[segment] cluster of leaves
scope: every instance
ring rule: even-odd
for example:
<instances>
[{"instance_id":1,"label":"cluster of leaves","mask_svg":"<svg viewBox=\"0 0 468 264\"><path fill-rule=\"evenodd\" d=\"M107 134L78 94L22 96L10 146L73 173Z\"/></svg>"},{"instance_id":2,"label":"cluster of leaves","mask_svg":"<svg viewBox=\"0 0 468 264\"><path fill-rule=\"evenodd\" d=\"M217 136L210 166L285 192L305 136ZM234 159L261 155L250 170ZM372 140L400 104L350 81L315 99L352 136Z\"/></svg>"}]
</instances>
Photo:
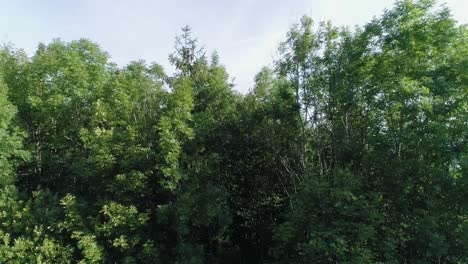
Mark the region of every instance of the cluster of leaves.
<instances>
[{"instance_id":1,"label":"cluster of leaves","mask_svg":"<svg viewBox=\"0 0 468 264\"><path fill-rule=\"evenodd\" d=\"M311 18L305 17L291 29L279 50L280 55L273 69L264 68L256 75L254 88L246 95L237 94L216 53L207 58L186 26L168 60L177 68L173 75L167 75L161 66L138 61L121 68L109 62L109 56L94 43L84 39L67 43L57 40L47 45L40 44L35 55L29 58L20 50L4 47L0 55L0 263L410 263L464 263L468 261L467 169L468 93L468 43L466 26L456 24L447 9L434 10L431 0L411 1L396 2L395 7L361 28L337 28L328 23L314 24Z\"/></svg>"}]
</instances>

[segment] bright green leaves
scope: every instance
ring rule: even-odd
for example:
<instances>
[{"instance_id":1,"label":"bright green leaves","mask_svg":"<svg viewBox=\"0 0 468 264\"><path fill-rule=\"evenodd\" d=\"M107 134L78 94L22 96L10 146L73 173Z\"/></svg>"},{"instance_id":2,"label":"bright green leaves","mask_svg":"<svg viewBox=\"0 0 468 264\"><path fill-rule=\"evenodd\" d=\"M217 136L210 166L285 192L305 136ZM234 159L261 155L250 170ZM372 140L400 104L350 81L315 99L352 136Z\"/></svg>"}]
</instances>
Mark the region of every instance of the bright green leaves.
<instances>
[{"instance_id":1,"label":"bright green leaves","mask_svg":"<svg viewBox=\"0 0 468 264\"><path fill-rule=\"evenodd\" d=\"M57 199L48 193L42 192L36 192L29 201L25 202L21 200L14 188L4 188L0 197L0 224L0 238L3 242L0 245L0 259L12 263L22 263L26 262L43 263L70 263L73 252L73 248L69 245L63 244L61 240L56 236L59 231L59 227L57 221L61 212L57 205Z\"/></svg>"},{"instance_id":2,"label":"bright green leaves","mask_svg":"<svg viewBox=\"0 0 468 264\"><path fill-rule=\"evenodd\" d=\"M193 131L190 125L192 118L192 112L194 105L194 92L193 90L194 80L189 77L196 74L197 65L200 61L200 51L196 45L196 39L192 39L189 26L183 28L183 35L176 38L176 50L169 58L171 63L179 70L179 74L170 81L170 93L168 93L163 115L156 126L160 136L158 143L161 151L162 161L160 168L164 177L161 181L162 186L171 190L175 189L182 178L182 175L179 163L183 144L189 139L193 138Z\"/></svg>"},{"instance_id":3,"label":"bright green leaves","mask_svg":"<svg viewBox=\"0 0 468 264\"><path fill-rule=\"evenodd\" d=\"M458 26L446 9L433 11L434 1L398 1L392 9L362 28L350 29L333 27L330 23L313 24L311 18L303 17L298 25L292 27L283 43L274 69L263 68L255 77L255 85L248 95L236 94L229 76L216 53L208 60L187 26L176 40L175 51L168 58L177 70L168 76L160 65L137 60L122 68L108 62L108 55L95 44L86 40L40 44L35 55L29 58L21 51L3 48L0 54L0 262L17 263L234 263L465 263L467 248L466 205L467 197L467 70L468 46L466 26Z\"/></svg>"},{"instance_id":4,"label":"bright green leaves","mask_svg":"<svg viewBox=\"0 0 468 264\"><path fill-rule=\"evenodd\" d=\"M0 245L0 259L9 263L46 263L50 264L55 263L72 263L71 259L73 252L72 248L64 246L58 241L43 234L42 228L34 228L33 235L29 238L22 237L16 238L12 242L8 234L3 234L0 230L0 235L3 239L3 241Z\"/></svg>"},{"instance_id":5,"label":"bright green leaves","mask_svg":"<svg viewBox=\"0 0 468 264\"><path fill-rule=\"evenodd\" d=\"M193 106L192 82L188 78L182 77L173 83L173 90L168 96L168 100L164 115L159 122L157 128L160 134L160 138L158 144L161 151L160 153L163 158L163 163L161 166L164 178L161 182L163 186L172 190L176 188L178 183L182 177L180 170L179 161L183 142L189 139L193 138L193 131L188 122L191 120L191 113Z\"/></svg>"},{"instance_id":6,"label":"bright green leaves","mask_svg":"<svg viewBox=\"0 0 468 264\"><path fill-rule=\"evenodd\" d=\"M338 30L326 24L321 24L316 31L312 31L311 23L302 22L300 26L294 26L280 49L281 54L276 71L279 79L283 78L291 91L295 91L295 96L303 126L301 155L313 175L319 179L302 183L310 186L314 192L323 184L332 191L320 197L316 205L308 206L315 194L308 193L304 198L304 205L292 205L288 219L299 221L302 214L312 213L303 217L304 223L314 222L314 214L320 215L316 221L327 219L327 211L333 216L333 224L315 223L316 233L300 242L296 242L303 234L290 235L295 226L299 226L299 232L307 228L296 222L283 226L279 239L291 243L290 253L300 261L304 255L324 262L335 260L356 263L382 261L462 261L464 255L458 241L462 240L461 228L466 214L463 199L456 195L464 181L460 180L466 148L466 119L466 84L463 80L466 70L459 70L466 59L460 58L468 51L463 43L465 26L457 26L447 10L433 11L434 1L401 1L365 27L352 33L347 30ZM366 223L360 222L354 225L347 210L354 207L340 199L337 194L348 196L347 186L338 187L331 184L340 177L332 173L344 169L357 180L358 193L352 193L360 220L365 221L368 212L379 217ZM379 231L385 239L377 241L373 233L380 229L383 220L386 226ZM361 244L355 241L364 233ZM357 235L350 231L363 228ZM380 203L374 203L375 197L379 197ZM341 231L352 236L342 236ZM299 193L307 191L301 187ZM328 211L334 207L338 211Z\"/></svg>"},{"instance_id":7,"label":"bright green leaves","mask_svg":"<svg viewBox=\"0 0 468 264\"><path fill-rule=\"evenodd\" d=\"M89 126L90 117L95 113L91 103L102 93L102 87L107 78L106 74L107 55L99 49L97 45L85 40L66 43L57 40L48 45L40 45L36 54L30 61L22 59L14 53L4 54L15 67L16 73L10 69L7 73L7 82L14 90L10 91L12 101L18 108L18 118L22 128L30 135L25 142L26 148L31 150L32 157L31 162L20 169L24 174L34 174L34 177L18 178L24 189L33 190L39 185L43 188L51 188L64 193L68 190L76 190L79 175L85 173L82 169L83 157L83 146L79 136L80 129Z\"/></svg>"},{"instance_id":8,"label":"bright green leaves","mask_svg":"<svg viewBox=\"0 0 468 264\"><path fill-rule=\"evenodd\" d=\"M300 139L298 141L300 160L302 168L301 176L308 174L309 167L317 165L312 159L318 159L322 173L332 165L325 163L324 155L328 155L319 142L327 140L323 138L317 138L308 131L309 127L320 129L326 128L330 110L333 105L333 89L335 78L334 74L337 66L336 62L339 44L343 41L344 37L339 35L339 31L329 23L320 23L318 29L314 30L311 18L304 16L300 25L294 25L289 32L286 40L281 45L279 49L281 56L276 62L276 72L280 80L284 82L287 88L294 92L297 109L296 113L301 125Z\"/></svg>"},{"instance_id":9,"label":"bright green leaves","mask_svg":"<svg viewBox=\"0 0 468 264\"><path fill-rule=\"evenodd\" d=\"M104 260L103 251L102 247L97 244L95 235L84 235L81 231L77 231L72 234L71 238L77 239L77 246L81 253L84 258L77 263L100 263Z\"/></svg>"},{"instance_id":10,"label":"bright green leaves","mask_svg":"<svg viewBox=\"0 0 468 264\"><path fill-rule=\"evenodd\" d=\"M127 206L114 202L110 202L102 206L98 216L83 218L83 214L87 211L83 204L77 202L76 198L71 195L67 195L61 200L61 204L64 208L65 214L65 219L60 225L61 228L65 229L76 242L76 246L80 251L82 256L81 263L101 263L102 261L110 259L134 262L139 260L148 259L157 257L156 249L151 240L146 239L145 230L149 220L148 213L140 213L135 206Z\"/></svg>"},{"instance_id":11,"label":"bright green leaves","mask_svg":"<svg viewBox=\"0 0 468 264\"><path fill-rule=\"evenodd\" d=\"M13 120L15 116L17 109L9 102L7 94L7 87L3 80L3 76L0 67L0 189L13 183L14 177L13 168L17 160L24 161L29 157L28 153L22 149L22 139L24 135L20 132L18 128L13 125Z\"/></svg>"},{"instance_id":12,"label":"bright green leaves","mask_svg":"<svg viewBox=\"0 0 468 264\"><path fill-rule=\"evenodd\" d=\"M106 221L101 228L105 234L110 234L115 232L114 228L124 229L128 229L128 231L134 231L140 227L145 224L148 218L145 214L140 214L134 206L124 206L117 203L112 202L103 206L101 213L106 217Z\"/></svg>"},{"instance_id":13,"label":"bright green leaves","mask_svg":"<svg viewBox=\"0 0 468 264\"><path fill-rule=\"evenodd\" d=\"M142 258L146 259L153 255L156 257L155 252L155 248L150 240L145 239L145 230L147 229L148 215L147 213L141 213L133 206L125 206L114 202L110 202L102 207L101 212L104 218L104 222L97 226L97 233L101 234L107 242L105 247L112 247L111 251L115 252L113 256L109 256L109 258L114 259L120 258L124 263L132 263L139 262L138 260ZM157 259L153 259L153 261L157 261Z\"/></svg>"}]
</instances>

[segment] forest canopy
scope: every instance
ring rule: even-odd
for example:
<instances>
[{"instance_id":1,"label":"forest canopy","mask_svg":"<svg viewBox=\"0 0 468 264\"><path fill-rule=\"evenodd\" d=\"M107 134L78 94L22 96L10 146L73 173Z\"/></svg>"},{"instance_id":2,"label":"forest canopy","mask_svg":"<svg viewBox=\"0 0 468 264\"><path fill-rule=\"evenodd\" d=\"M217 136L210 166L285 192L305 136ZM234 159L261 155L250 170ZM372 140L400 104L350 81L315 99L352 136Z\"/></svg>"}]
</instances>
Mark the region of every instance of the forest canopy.
<instances>
[{"instance_id":1,"label":"forest canopy","mask_svg":"<svg viewBox=\"0 0 468 264\"><path fill-rule=\"evenodd\" d=\"M273 67L264 67L255 77L254 87L246 94L237 93L217 53L208 56L187 25L176 38L174 50L168 57L175 71L170 75L160 64L135 61L121 68L110 61L109 55L97 44L85 39L68 42L55 40L48 44L40 44L32 57L10 45L0 48L0 263L388 263L468 263L468 34L466 26L456 23L447 7L437 9L431 0L397 1L394 6L362 27L337 27L328 22L316 22L306 16L292 26L280 46Z\"/></svg>"}]
</instances>

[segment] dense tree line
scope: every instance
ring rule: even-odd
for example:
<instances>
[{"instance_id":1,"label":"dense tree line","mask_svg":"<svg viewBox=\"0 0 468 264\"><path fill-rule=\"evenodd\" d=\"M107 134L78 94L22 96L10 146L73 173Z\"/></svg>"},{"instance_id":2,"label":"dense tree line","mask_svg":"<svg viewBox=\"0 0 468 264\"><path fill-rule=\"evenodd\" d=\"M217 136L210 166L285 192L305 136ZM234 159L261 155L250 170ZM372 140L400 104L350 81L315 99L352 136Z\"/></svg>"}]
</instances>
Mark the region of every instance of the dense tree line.
<instances>
[{"instance_id":1,"label":"dense tree line","mask_svg":"<svg viewBox=\"0 0 468 264\"><path fill-rule=\"evenodd\" d=\"M398 1L392 9L362 27L339 28L327 23L314 24L311 18L305 17L292 27L279 48L279 56L272 68L264 68L256 75L254 87L245 96L233 91L234 86L216 53L209 57L192 36L189 27L184 27L169 58L176 71L169 76L160 65L136 61L122 68L109 61L109 55L96 44L86 40L67 42L56 40L47 45L40 44L32 57L10 46L3 47L0 55L0 263L468 263L468 137L468 33L465 25L457 25L446 8L435 9L431 0L411 1Z\"/></svg>"}]
</instances>

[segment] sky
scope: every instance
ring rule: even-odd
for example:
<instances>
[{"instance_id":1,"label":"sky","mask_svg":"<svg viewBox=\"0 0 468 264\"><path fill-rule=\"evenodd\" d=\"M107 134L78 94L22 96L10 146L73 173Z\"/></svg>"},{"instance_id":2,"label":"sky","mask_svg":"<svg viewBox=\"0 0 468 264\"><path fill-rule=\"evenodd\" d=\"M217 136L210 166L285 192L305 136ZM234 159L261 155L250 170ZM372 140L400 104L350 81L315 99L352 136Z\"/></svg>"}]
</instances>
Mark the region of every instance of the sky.
<instances>
[{"instance_id":1,"label":"sky","mask_svg":"<svg viewBox=\"0 0 468 264\"><path fill-rule=\"evenodd\" d=\"M277 55L277 49L292 24L297 23L302 15L309 15L316 21L330 20L335 26L346 26L363 25L375 16L380 16L384 10L392 7L394 0L223 0L174 0L170 1L144 0L78 0L74 1L56 0L0 0L0 42L13 44L17 48L24 49L29 55L33 55L39 43L48 43L56 38L68 41L84 38L90 39L111 55L111 61L123 67L129 62L142 59L148 62L156 62L164 66L167 72L174 70L168 61L168 55L173 51L174 39L183 25L189 25L194 35L205 49L208 55L217 50L220 60L234 80L236 90L244 93L252 89L254 76L264 66L271 66ZM447 6L451 8L455 19L464 24L468 23L468 0L445 0ZM438 5L444 2L439 0Z\"/></svg>"}]
</instances>

